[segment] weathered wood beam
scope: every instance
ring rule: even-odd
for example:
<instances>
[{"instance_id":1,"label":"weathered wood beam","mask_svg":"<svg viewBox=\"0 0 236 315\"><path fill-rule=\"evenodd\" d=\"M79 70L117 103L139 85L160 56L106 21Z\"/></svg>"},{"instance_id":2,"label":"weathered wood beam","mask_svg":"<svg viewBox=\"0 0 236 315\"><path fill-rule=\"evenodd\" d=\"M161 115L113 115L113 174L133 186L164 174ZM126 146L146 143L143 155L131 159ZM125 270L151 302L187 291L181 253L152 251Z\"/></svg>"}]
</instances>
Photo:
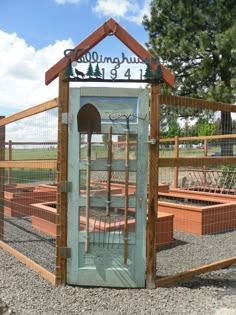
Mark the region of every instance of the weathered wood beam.
<instances>
[{"instance_id":1,"label":"weathered wood beam","mask_svg":"<svg viewBox=\"0 0 236 315\"><path fill-rule=\"evenodd\" d=\"M56 169L57 167L57 160L7 160L3 161L0 161L0 168L28 168L37 169L35 168L42 169Z\"/></svg>"},{"instance_id":2,"label":"weathered wood beam","mask_svg":"<svg viewBox=\"0 0 236 315\"><path fill-rule=\"evenodd\" d=\"M0 126L2 126L10 123L27 117L43 112L47 110L52 109L58 106L58 99L56 98L51 100L35 106L22 111L7 117L1 120L0 121Z\"/></svg>"},{"instance_id":3,"label":"weathered wood beam","mask_svg":"<svg viewBox=\"0 0 236 315\"><path fill-rule=\"evenodd\" d=\"M221 269L236 263L236 256L229 258L216 262L202 266L188 270L188 271L178 273L172 276L168 276L161 279L156 280L156 287L160 287L165 286L184 281L189 280L195 276L201 274L219 269Z\"/></svg>"}]
</instances>

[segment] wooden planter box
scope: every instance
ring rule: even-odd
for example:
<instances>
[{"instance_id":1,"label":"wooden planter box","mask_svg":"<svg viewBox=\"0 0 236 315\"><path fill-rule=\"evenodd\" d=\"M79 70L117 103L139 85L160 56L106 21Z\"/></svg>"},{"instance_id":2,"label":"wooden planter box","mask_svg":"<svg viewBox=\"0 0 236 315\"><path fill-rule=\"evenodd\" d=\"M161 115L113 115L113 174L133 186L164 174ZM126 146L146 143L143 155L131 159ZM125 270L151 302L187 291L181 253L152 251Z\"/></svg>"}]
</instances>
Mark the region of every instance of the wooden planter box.
<instances>
[{"instance_id":1,"label":"wooden planter box","mask_svg":"<svg viewBox=\"0 0 236 315\"><path fill-rule=\"evenodd\" d=\"M90 191L90 195L93 196L105 196L107 193L107 189L93 189L91 190ZM122 189L120 188L115 188L111 187L111 195L115 195L120 194L122 193ZM86 190L80 190L80 194L82 195L86 195Z\"/></svg>"},{"instance_id":2,"label":"wooden planter box","mask_svg":"<svg viewBox=\"0 0 236 315\"><path fill-rule=\"evenodd\" d=\"M56 190L38 190L38 187L29 186L21 184L14 185L6 185L4 193L4 213L5 215L13 217L28 216L32 215L32 209L31 204L35 202L36 203L48 201L54 201L56 198Z\"/></svg>"},{"instance_id":3,"label":"wooden planter box","mask_svg":"<svg viewBox=\"0 0 236 315\"><path fill-rule=\"evenodd\" d=\"M35 188L35 186L33 186L22 184L6 184L8 185L4 185L4 192L15 193L19 192L18 193L26 191L33 191Z\"/></svg>"},{"instance_id":4,"label":"wooden planter box","mask_svg":"<svg viewBox=\"0 0 236 315\"><path fill-rule=\"evenodd\" d=\"M112 189L119 188L117 189L122 189L122 192L124 195L125 191L125 184L123 183L113 183L112 181L111 186ZM167 184L159 184L158 187L158 192L169 192L169 185ZM136 186L133 184L129 184L128 189L128 193L131 194L135 194L136 192ZM107 187L107 184L104 182L99 183L100 186L104 186L105 189Z\"/></svg>"},{"instance_id":5,"label":"wooden planter box","mask_svg":"<svg viewBox=\"0 0 236 315\"><path fill-rule=\"evenodd\" d=\"M32 207L34 209L34 213L32 216L32 227L45 233L56 237L56 217L57 213L56 209L52 207L52 203L48 202L49 203L43 203L33 204ZM157 250L173 242L173 214L162 213L158 212L157 229ZM95 231L107 231L122 230L124 226L124 221L120 221L115 223L103 223L101 224L97 221L90 219L90 229ZM128 219L128 228L129 232L135 232L135 219ZM85 229L86 222L86 218L81 216L80 219L80 228Z\"/></svg>"},{"instance_id":6,"label":"wooden planter box","mask_svg":"<svg viewBox=\"0 0 236 315\"><path fill-rule=\"evenodd\" d=\"M57 185L56 185L40 184L36 186L34 190L35 191L52 191L56 192L57 190Z\"/></svg>"},{"instance_id":7,"label":"wooden planter box","mask_svg":"<svg viewBox=\"0 0 236 315\"><path fill-rule=\"evenodd\" d=\"M31 205L35 213L32 216L32 226L40 231L53 236L56 236L56 222L57 210L52 206L57 204L49 202L45 203L40 203ZM99 220L90 219L89 221L90 225L90 229L96 232L101 231L109 231L122 230L124 226L124 221L113 223L99 223ZM135 228L135 219L129 219L128 222L128 231L133 232ZM84 230L86 225L86 218L82 216L80 218L80 226L81 230Z\"/></svg>"},{"instance_id":8,"label":"wooden planter box","mask_svg":"<svg viewBox=\"0 0 236 315\"><path fill-rule=\"evenodd\" d=\"M57 214L56 203L55 201L53 202L40 203L32 204L31 206L33 210L32 221L32 227L46 234L56 237L56 220ZM55 205L55 207L52 206Z\"/></svg>"},{"instance_id":9,"label":"wooden planter box","mask_svg":"<svg viewBox=\"0 0 236 315\"><path fill-rule=\"evenodd\" d=\"M173 214L166 213L158 211L157 217L158 215L157 222L157 228L156 247L158 249L160 249L168 245L169 245L173 242L174 216Z\"/></svg>"},{"instance_id":10,"label":"wooden planter box","mask_svg":"<svg viewBox=\"0 0 236 315\"><path fill-rule=\"evenodd\" d=\"M181 198L189 199L193 200L214 202L214 205L198 206L184 204L165 201L158 201L158 211L174 214L174 229L185 232L201 235L221 232L224 231L236 228L236 201L227 201L227 199L220 196L217 198L201 195L197 194L195 195L190 192L188 194L182 193L184 192L179 193L175 191L173 193L171 190L168 194L164 193L160 193L159 196Z\"/></svg>"},{"instance_id":11,"label":"wooden planter box","mask_svg":"<svg viewBox=\"0 0 236 315\"><path fill-rule=\"evenodd\" d=\"M177 189L172 189L168 192L172 195L181 196L191 196L191 198L194 198L202 200L208 200L210 201L215 200L213 201L219 200L225 202L236 202L236 192L235 190L235 194L229 194L213 192L205 191L196 191L180 189L176 188Z\"/></svg>"}]
</instances>

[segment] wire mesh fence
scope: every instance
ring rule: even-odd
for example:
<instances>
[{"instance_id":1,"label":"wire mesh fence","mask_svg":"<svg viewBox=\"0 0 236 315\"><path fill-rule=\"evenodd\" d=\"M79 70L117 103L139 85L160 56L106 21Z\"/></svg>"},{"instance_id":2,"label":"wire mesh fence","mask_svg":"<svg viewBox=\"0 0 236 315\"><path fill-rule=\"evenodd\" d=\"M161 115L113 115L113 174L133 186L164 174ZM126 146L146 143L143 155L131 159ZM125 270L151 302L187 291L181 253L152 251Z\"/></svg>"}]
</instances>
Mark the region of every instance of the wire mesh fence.
<instances>
[{"instance_id":1,"label":"wire mesh fence","mask_svg":"<svg viewBox=\"0 0 236 315\"><path fill-rule=\"evenodd\" d=\"M56 264L55 265L56 250L56 222L57 180L56 162L57 156L57 109L56 108L41 112L19 120L10 122L4 126L0 127L2 131L1 144L1 167L0 180L1 184L0 199L1 208L0 213L0 239L5 245L9 246L21 255L25 256L29 260L37 264L49 272L55 274ZM51 207L52 203L56 206Z\"/></svg>"},{"instance_id":2,"label":"wire mesh fence","mask_svg":"<svg viewBox=\"0 0 236 315\"><path fill-rule=\"evenodd\" d=\"M234 133L235 118L234 109L225 107L220 103L201 102L201 110L195 113L195 99L191 104L191 99L183 103L180 98L167 99L167 104L174 104L169 107L165 104L162 110L161 120L166 120L166 124L161 125L161 131L159 167L159 184L168 184L168 189L163 192L158 190L158 222L164 215L166 222L157 228L157 233L164 243L158 248L157 259L157 278L173 275L229 258L236 256L236 193L235 186L236 172L235 143L236 137ZM221 105L223 110L228 110L222 122Z\"/></svg>"},{"instance_id":3,"label":"wire mesh fence","mask_svg":"<svg viewBox=\"0 0 236 315\"><path fill-rule=\"evenodd\" d=\"M169 100L163 97L161 106L159 156L156 162L151 165L150 172L156 174L158 169L158 195L156 224L157 278L161 278L204 265L231 258L236 256L236 159L235 155L236 137L234 132L235 120L234 108L217 103L201 103L196 105L195 101L178 104L178 98ZM64 171L62 163L58 170L58 156L65 154L58 145L58 135L62 126L58 126L58 110L54 108L12 122L0 125L0 241L14 249L52 274L56 273L56 261L60 248L60 216L61 196L58 192L58 172ZM92 146L92 159L101 159L107 156L107 139L97 141ZM106 187L107 176L104 172L94 171L91 177L93 184ZM113 144L113 160L121 158L124 154L124 143L118 139ZM125 173L113 171L110 179L114 186L124 184ZM130 160L139 158L135 144L139 139L130 141ZM135 179L130 171L129 190L134 189L131 194L135 194ZM86 138L81 143L81 160L86 151ZM224 116L225 122L221 121L221 109L231 114ZM198 113L194 112L195 106L200 106ZM225 125L232 126L226 131ZM60 142L65 141L61 135ZM182 110L187 107L187 113ZM150 124L150 129L155 127Z\"/></svg>"}]
</instances>

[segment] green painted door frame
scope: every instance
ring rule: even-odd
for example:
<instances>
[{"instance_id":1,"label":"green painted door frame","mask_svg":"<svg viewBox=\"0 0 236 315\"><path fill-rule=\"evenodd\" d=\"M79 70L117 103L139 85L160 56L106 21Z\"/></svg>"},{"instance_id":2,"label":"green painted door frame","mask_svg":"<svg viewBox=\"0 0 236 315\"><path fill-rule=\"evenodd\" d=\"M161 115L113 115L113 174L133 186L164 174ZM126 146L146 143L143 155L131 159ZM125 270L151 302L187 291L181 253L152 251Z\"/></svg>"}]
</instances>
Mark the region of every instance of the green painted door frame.
<instances>
[{"instance_id":1,"label":"green painted door frame","mask_svg":"<svg viewBox=\"0 0 236 315\"><path fill-rule=\"evenodd\" d=\"M148 91L143 89L101 88L70 88L69 99L69 110L70 122L68 126L69 139L68 146L68 180L71 184L71 190L68 194L68 246L71 250L71 257L67 259L67 283L84 286L125 287L145 287L146 261L146 227L147 205L148 142L149 114L149 100ZM113 122L109 119L110 114L131 113L143 118L131 117L129 126L131 134L135 134L137 138L136 160L129 161L129 172L136 172L136 193L129 197L128 206L135 209L135 230L128 233L128 257L126 265L124 261L124 237L122 229L112 233L105 231L101 233L94 229L89 234L89 240L91 244L89 251L85 253L85 230L81 228L81 210L86 204L86 198L80 194L80 172L86 172L86 161L80 158L81 142L77 126L77 115L81 106L88 103L94 105L100 113L102 122L101 133L108 133L112 124L113 134L125 135L126 122L118 120ZM91 161L91 171L107 171L107 159L98 159ZM124 208L124 196L111 195L111 208ZM98 206L106 208L106 200L98 196L90 196L90 208ZM112 169L121 172L125 172L125 160L112 160Z\"/></svg>"}]
</instances>

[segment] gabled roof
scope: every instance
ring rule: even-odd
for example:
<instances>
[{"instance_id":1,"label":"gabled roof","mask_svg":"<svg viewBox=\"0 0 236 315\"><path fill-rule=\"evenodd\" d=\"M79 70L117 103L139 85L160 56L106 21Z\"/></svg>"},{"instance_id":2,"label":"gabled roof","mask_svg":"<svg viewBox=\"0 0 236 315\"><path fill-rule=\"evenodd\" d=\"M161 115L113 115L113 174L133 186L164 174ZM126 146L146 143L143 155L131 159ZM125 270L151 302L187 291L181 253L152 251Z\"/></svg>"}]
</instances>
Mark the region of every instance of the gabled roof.
<instances>
[{"instance_id":1,"label":"gabled roof","mask_svg":"<svg viewBox=\"0 0 236 315\"><path fill-rule=\"evenodd\" d=\"M117 23L114 19L110 18L103 24L85 39L74 48L78 50L83 48L87 48L87 49L79 51L76 58L80 58L95 46L107 36L112 35L116 36L120 41L124 44L137 56L142 59L150 58L148 59L155 58L141 45L124 29ZM58 77L59 73L65 69L67 65L68 57L65 56L59 61L50 68L45 74L45 81L46 85L50 84L52 81ZM165 67L161 65L162 75L163 80L172 88L174 87L174 77ZM150 64L150 66L154 71L157 66L157 64Z\"/></svg>"}]
</instances>

